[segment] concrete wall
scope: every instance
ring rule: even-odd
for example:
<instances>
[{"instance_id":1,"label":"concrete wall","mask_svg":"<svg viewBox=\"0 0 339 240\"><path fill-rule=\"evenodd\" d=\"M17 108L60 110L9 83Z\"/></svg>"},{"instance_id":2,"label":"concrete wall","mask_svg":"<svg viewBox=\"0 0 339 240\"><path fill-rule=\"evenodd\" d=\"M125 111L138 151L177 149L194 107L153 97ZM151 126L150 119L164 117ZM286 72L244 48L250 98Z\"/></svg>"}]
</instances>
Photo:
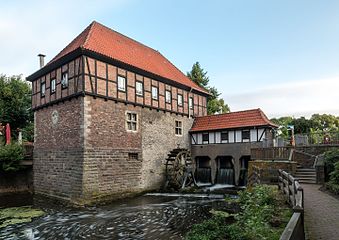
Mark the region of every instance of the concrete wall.
<instances>
[{"instance_id":1,"label":"concrete wall","mask_svg":"<svg viewBox=\"0 0 339 240\"><path fill-rule=\"evenodd\" d=\"M213 184L216 176L217 167L216 158L219 156L232 156L233 158L234 169L235 179L235 183L238 184L239 183L240 167L241 169L240 158L243 156L250 156L250 149L261 146L262 142L256 142L254 143L243 143L221 144L194 145L191 146L192 156L194 160L199 156L208 156L211 160L211 170L212 180Z\"/></svg>"}]
</instances>

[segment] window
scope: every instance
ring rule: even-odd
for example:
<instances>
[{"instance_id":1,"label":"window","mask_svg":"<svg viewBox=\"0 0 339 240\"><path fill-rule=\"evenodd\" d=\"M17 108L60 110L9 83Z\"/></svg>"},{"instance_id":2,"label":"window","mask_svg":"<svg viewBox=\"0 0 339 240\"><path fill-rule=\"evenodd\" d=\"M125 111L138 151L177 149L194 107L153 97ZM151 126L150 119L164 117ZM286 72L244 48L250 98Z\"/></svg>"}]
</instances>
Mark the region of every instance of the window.
<instances>
[{"instance_id":1,"label":"window","mask_svg":"<svg viewBox=\"0 0 339 240\"><path fill-rule=\"evenodd\" d=\"M175 133L176 135L180 135L181 137L182 133L182 121L175 121Z\"/></svg>"},{"instance_id":2,"label":"window","mask_svg":"<svg viewBox=\"0 0 339 240\"><path fill-rule=\"evenodd\" d=\"M189 99L189 108L192 109L193 109L193 99L191 96Z\"/></svg>"},{"instance_id":3,"label":"window","mask_svg":"<svg viewBox=\"0 0 339 240\"><path fill-rule=\"evenodd\" d=\"M122 76L118 76L118 90L122 91L126 91L126 78Z\"/></svg>"},{"instance_id":4,"label":"window","mask_svg":"<svg viewBox=\"0 0 339 240\"><path fill-rule=\"evenodd\" d=\"M228 142L228 132L221 132L221 141L224 142Z\"/></svg>"},{"instance_id":5,"label":"window","mask_svg":"<svg viewBox=\"0 0 339 240\"><path fill-rule=\"evenodd\" d=\"M242 140L245 141L243 140L247 141L250 140L250 131L248 130L243 130L242 133Z\"/></svg>"},{"instance_id":6,"label":"window","mask_svg":"<svg viewBox=\"0 0 339 240\"><path fill-rule=\"evenodd\" d=\"M165 93L166 103L171 103L171 92L167 90L166 91Z\"/></svg>"},{"instance_id":7,"label":"window","mask_svg":"<svg viewBox=\"0 0 339 240\"><path fill-rule=\"evenodd\" d=\"M67 88L68 86L68 74L69 73L66 72L62 73L61 83L62 87L63 88Z\"/></svg>"},{"instance_id":8,"label":"window","mask_svg":"<svg viewBox=\"0 0 339 240\"><path fill-rule=\"evenodd\" d=\"M178 105L181 106L183 105L183 96L179 94L178 95Z\"/></svg>"},{"instance_id":9,"label":"window","mask_svg":"<svg viewBox=\"0 0 339 240\"><path fill-rule=\"evenodd\" d=\"M143 83L142 82L138 82L137 80L136 85L136 94L140 96L143 96Z\"/></svg>"},{"instance_id":10,"label":"window","mask_svg":"<svg viewBox=\"0 0 339 240\"><path fill-rule=\"evenodd\" d=\"M152 99L157 100L158 98L158 88L154 86L152 86Z\"/></svg>"},{"instance_id":11,"label":"window","mask_svg":"<svg viewBox=\"0 0 339 240\"><path fill-rule=\"evenodd\" d=\"M138 153L128 153L128 156L129 160L138 160Z\"/></svg>"},{"instance_id":12,"label":"window","mask_svg":"<svg viewBox=\"0 0 339 240\"><path fill-rule=\"evenodd\" d=\"M130 131L137 131L137 114L135 113L127 112L126 115L127 130Z\"/></svg>"},{"instance_id":13,"label":"window","mask_svg":"<svg viewBox=\"0 0 339 240\"><path fill-rule=\"evenodd\" d=\"M209 143L209 133L204 133L203 132L202 137L203 144Z\"/></svg>"},{"instance_id":14,"label":"window","mask_svg":"<svg viewBox=\"0 0 339 240\"><path fill-rule=\"evenodd\" d=\"M51 89L51 94L54 93L55 93L56 89L56 79L52 79L50 83Z\"/></svg>"},{"instance_id":15,"label":"window","mask_svg":"<svg viewBox=\"0 0 339 240\"><path fill-rule=\"evenodd\" d=\"M41 97L45 97L46 89L46 85L44 81L42 84L41 82Z\"/></svg>"}]
</instances>

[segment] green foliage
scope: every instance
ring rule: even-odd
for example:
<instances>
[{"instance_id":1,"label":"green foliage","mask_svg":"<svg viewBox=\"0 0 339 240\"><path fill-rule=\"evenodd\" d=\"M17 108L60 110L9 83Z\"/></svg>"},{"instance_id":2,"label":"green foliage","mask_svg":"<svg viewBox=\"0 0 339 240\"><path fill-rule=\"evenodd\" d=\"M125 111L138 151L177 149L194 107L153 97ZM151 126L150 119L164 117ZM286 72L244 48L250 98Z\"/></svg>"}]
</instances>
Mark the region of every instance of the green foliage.
<instances>
[{"instance_id":1,"label":"green foliage","mask_svg":"<svg viewBox=\"0 0 339 240\"><path fill-rule=\"evenodd\" d=\"M219 211L212 211L213 215L212 218L200 224L194 225L191 231L186 235L186 239L197 239L206 240L219 239L246 240L279 239L293 212L287 207L285 207L283 197L278 192L276 188L265 185L258 185L253 188L239 193L239 202L241 211L235 215L229 215ZM236 223L231 224L226 224L230 216L235 216Z\"/></svg>"},{"instance_id":2,"label":"green foliage","mask_svg":"<svg viewBox=\"0 0 339 240\"><path fill-rule=\"evenodd\" d=\"M339 149L334 149L336 150L333 150L325 152L324 156L325 174L325 180L328 181L329 179L330 174L335 170L335 163L338 162L339 162Z\"/></svg>"},{"instance_id":3,"label":"green foliage","mask_svg":"<svg viewBox=\"0 0 339 240\"><path fill-rule=\"evenodd\" d=\"M287 117L275 118L271 119L271 121L275 123L280 126L281 126L282 136L287 136L287 125L293 125L294 127L295 133L316 133L331 132L335 132L339 131L339 117L334 116L329 114L313 114L310 119L306 119L305 117L295 118L288 116Z\"/></svg>"},{"instance_id":4,"label":"green foliage","mask_svg":"<svg viewBox=\"0 0 339 240\"><path fill-rule=\"evenodd\" d=\"M0 146L0 170L7 171L17 171L21 169L20 162L20 161L24 159L24 150L22 146L18 144L9 144L11 145Z\"/></svg>"},{"instance_id":5,"label":"green foliage","mask_svg":"<svg viewBox=\"0 0 339 240\"><path fill-rule=\"evenodd\" d=\"M32 207L13 207L15 208L10 208L0 209L0 229L9 225L27 222L31 222L33 218L38 217L44 215L44 212L40 210L31 208Z\"/></svg>"},{"instance_id":6,"label":"green foliage","mask_svg":"<svg viewBox=\"0 0 339 240\"><path fill-rule=\"evenodd\" d=\"M21 129L33 122L33 114L31 110L31 89L30 85L26 82L22 80L21 76L12 76L8 77L5 75L0 75L0 123L9 123L11 127L14 137L16 137L16 129L19 128Z\"/></svg>"},{"instance_id":7,"label":"green foliage","mask_svg":"<svg viewBox=\"0 0 339 240\"><path fill-rule=\"evenodd\" d=\"M208 115L218 113L216 112L222 113L226 113L230 111L230 107L226 104L222 98L219 98L220 94L216 88L214 87L209 86L209 78L207 75L207 71L204 71L199 62L195 62L197 63L193 64L191 72L187 72L187 76L194 82L201 87L205 89L210 92L211 96L208 97L207 110Z\"/></svg>"}]
</instances>

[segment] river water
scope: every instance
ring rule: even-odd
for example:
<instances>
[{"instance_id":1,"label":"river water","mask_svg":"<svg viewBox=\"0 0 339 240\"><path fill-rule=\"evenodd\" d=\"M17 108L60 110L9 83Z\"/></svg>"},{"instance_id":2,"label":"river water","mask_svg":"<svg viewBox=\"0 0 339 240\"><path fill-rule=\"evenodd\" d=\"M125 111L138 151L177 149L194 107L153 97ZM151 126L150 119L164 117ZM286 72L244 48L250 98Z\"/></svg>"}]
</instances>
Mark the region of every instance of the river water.
<instances>
[{"instance_id":1,"label":"river water","mask_svg":"<svg viewBox=\"0 0 339 240\"><path fill-rule=\"evenodd\" d=\"M77 209L56 204L52 204L43 200L34 201L33 206L37 207L45 211L45 215L39 218L35 219L30 223L20 224L9 226L0 230L0 239L109 239L182 239L186 232L188 232L193 224L201 222L205 219L209 218L211 209L220 209L232 211L232 206L229 206L223 199L217 198L210 198L203 196L195 197L191 195L187 197L181 195L167 196L149 196L145 195L136 198L119 201L103 206L92 207Z\"/></svg>"}]
</instances>

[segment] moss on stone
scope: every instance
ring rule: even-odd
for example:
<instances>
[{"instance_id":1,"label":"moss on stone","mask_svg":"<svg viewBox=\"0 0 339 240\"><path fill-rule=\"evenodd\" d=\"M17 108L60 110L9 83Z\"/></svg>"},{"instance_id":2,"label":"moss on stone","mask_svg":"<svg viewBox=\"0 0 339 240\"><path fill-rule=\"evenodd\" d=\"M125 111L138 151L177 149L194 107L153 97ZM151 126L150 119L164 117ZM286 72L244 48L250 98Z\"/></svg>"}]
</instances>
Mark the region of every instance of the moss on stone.
<instances>
[{"instance_id":1,"label":"moss on stone","mask_svg":"<svg viewBox=\"0 0 339 240\"><path fill-rule=\"evenodd\" d=\"M26 206L22 207L16 207L0 209L0 229L9 225L27 222L31 222L33 218L38 217L39 217L45 214L42 210L32 208L30 206Z\"/></svg>"}]
</instances>

